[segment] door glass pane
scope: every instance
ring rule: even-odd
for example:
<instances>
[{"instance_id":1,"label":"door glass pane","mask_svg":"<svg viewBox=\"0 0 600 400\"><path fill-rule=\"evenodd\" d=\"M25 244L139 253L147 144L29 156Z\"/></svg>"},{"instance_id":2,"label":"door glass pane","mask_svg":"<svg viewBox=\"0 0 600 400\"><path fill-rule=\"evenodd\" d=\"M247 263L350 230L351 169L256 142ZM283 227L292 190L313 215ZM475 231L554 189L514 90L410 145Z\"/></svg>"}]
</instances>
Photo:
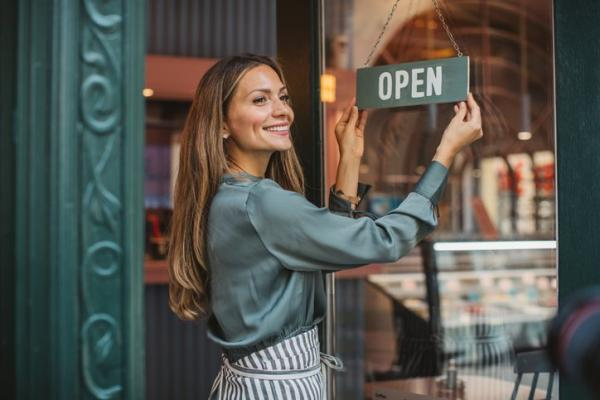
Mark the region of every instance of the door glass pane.
<instances>
[{"instance_id":1,"label":"door glass pane","mask_svg":"<svg viewBox=\"0 0 600 400\"><path fill-rule=\"evenodd\" d=\"M448 183L440 205L439 228L417 248L396 263L374 265L336 273L337 353L346 361L347 373L337 375L337 399L373 398L373 392L425 394L433 398L510 399L516 381L515 366L524 353L544 348L547 340L546 326L555 311L557 302L555 235L555 165L552 32L552 2L548 0L516 0L506 1L467 0L442 2L442 11L460 48L471 60L471 89L482 107L485 137L459 154L451 168ZM409 193L433 157L443 131L453 114L452 103L371 111L365 133L365 150L359 181L373 185L361 208L381 216L399 204ZM355 92L356 68L362 68L395 1L333 0L325 2L326 78L321 81L325 107L327 184L333 185L339 156L334 133L335 123ZM429 0L401 1L369 64L373 66L457 56ZM552 398L558 398L557 381L541 373L535 398L542 398L552 380ZM516 398L528 398L532 374L524 374ZM542 360L536 363L542 371Z\"/></svg>"}]
</instances>

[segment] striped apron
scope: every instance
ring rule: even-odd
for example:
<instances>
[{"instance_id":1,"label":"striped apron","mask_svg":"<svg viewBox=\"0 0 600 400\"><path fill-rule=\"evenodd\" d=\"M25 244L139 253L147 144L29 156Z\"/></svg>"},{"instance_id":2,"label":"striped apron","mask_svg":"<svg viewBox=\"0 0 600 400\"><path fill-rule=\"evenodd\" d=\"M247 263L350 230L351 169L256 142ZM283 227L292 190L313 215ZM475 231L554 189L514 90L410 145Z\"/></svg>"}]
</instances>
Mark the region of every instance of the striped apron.
<instances>
[{"instance_id":1,"label":"striped apron","mask_svg":"<svg viewBox=\"0 0 600 400\"><path fill-rule=\"evenodd\" d=\"M321 400L326 399L326 368L337 370L343 370L343 363L336 357L320 352L317 327L310 330L253 353L232 363L223 354L221 368L214 382L208 400Z\"/></svg>"}]
</instances>

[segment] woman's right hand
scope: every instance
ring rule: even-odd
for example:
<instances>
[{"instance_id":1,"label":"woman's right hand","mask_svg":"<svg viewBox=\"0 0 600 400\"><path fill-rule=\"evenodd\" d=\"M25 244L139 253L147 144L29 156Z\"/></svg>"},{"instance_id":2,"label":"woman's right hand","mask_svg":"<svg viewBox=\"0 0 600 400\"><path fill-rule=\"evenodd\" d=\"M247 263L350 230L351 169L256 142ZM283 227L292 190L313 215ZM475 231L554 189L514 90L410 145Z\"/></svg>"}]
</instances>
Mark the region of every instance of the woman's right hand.
<instances>
[{"instance_id":1,"label":"woman's right hand","mask_svg":"<svg viewBox=\"0 0 600 400\"><path fill-rule=\"evenodd\" d=\"M468 93L467 103L461 102L454 106L455 115L450 122L444 132L436 153L434 160L442 163L448 168L451 164L456 154L466 146L477 140L483 136L480 109L473 97L472 93Z\"/></svg>"}]
</instances>

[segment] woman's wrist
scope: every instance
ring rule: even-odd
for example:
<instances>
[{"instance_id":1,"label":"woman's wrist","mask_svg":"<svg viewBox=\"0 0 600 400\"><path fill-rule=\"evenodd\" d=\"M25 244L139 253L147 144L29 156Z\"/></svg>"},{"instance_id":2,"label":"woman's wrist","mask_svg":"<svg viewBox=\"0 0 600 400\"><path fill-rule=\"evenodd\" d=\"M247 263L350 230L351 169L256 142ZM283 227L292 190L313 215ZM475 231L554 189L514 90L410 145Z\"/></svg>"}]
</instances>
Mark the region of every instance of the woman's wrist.
<instances>
[{"instance_id":1,"label":"woman's wrist","mask_svg":"<svg viewBox=\"0 0 600 400\"><path fill-rule=\"evenodd\" d=\"M440 145L437 149L432 161L437 161L449 169L457 153L457 151L452 148L448 146Z\"/></svg>"},{"instance_id":2,"label":"woman's wrist","mask_svg":"<svg viewBox=\"0 0 600 400\"><path fill-rule=\"evenodd\" d=\"M339 163L353 167L359 167L362 159L362 157L349 154L341 154Z\"/></svg>"},{"instance_id":3,"label":"woman's wrist","mask_svg":"<svg viewBox=\"0 0 600 400\"><path fill-rule=\"evenodd\" d=\"M336 190L340 190L346 195L352 197L356 196L357 192L359 169L360 171L360 158L342 156L339 162L337 169L335 188Z\"/></svg>"}]
</instances>

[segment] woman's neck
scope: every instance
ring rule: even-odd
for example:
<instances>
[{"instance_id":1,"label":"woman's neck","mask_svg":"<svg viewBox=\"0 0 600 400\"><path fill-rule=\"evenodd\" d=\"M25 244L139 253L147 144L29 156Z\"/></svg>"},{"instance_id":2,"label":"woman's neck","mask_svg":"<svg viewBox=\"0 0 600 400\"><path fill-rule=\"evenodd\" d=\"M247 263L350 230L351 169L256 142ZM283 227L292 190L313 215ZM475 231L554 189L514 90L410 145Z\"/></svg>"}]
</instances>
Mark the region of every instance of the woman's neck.
<instances>
[{"instance_id":1,"label":"woman's neck","mask_svg":"<svg viewBox=\"0 0 600 400\"><path fill-rule=\"evenodd\" d=\"M268 154L267 153L255 155L249 155L242 153L228 155L228 169L233 173L239 173L243 172L258 177L264 177L272 153Z\"/></svg>"}]
</instances>

